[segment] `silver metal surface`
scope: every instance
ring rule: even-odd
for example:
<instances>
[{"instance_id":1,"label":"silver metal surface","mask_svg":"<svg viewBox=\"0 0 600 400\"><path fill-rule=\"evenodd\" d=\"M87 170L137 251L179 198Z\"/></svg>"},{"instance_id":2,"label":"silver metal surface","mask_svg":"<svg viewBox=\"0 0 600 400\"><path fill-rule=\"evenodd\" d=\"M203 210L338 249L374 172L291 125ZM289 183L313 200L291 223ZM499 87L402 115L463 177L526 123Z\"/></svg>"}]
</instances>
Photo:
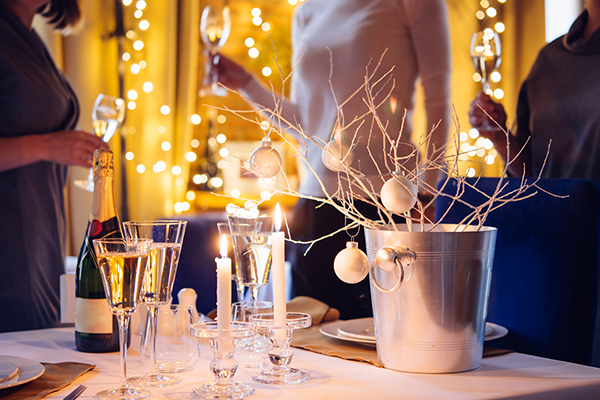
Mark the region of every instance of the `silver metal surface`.
<instances>
[{"instance_id":1,"label":"silver metal surface","mask_svg":"<svg viewBox=\"0 0 600 400\"><path fill-rule=\"evenodd\" d=\"M480 367L482 357L488 299L497 230L491 227L483 227L479 232L468 226L459 232L455 232L456 225L442 225L434 232L411 232L390 230L365 230L368 258L375 266L370 270L371 292L374 314L378 359L386 368L408 372L431 373L445 373L466 371ZM413 262L403 262L389 272L389 267L377 268L376 253L384 247L396 248L401 255L411 251L417 255ZM420 229L419 225L414 224L412 229Z\"/></svg>"}]
</instances>

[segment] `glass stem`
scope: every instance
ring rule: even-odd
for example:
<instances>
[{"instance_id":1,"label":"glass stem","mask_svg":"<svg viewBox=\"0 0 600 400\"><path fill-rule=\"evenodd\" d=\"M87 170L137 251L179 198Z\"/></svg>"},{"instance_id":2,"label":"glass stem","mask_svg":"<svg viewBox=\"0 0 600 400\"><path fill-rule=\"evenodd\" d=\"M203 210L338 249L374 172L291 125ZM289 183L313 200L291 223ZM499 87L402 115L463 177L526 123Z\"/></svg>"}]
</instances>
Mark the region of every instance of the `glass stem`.
<instances>
[{"instance_id":1,"label":"glass stem","mask_svg":"<svg viewBox=\"0 0 600 400\"><path fill-rule=\"evenodd\" d=\"M121 377L119 385L119 388L127 388L130 386L127 382L127 366L126 368L127 360L127 337L130 318L129 314L119 314L117 317L119 325L120 352L121 360Z\"/></svg>"},{"instance_id":2,"label":"glass stem","mask_svg":"<svg viewBox=\"0 0 600 400\"><path fill-rule=\"evenodd\" d=\"M149 375L157 375L156 357L157 337L157 325L158 321L157 319L158 311L158 307L155 305L148 305L149 309L149 314L150 322L149 320L150 330L150 363L151 365Z\"/></svg>"},{"instance_id":3,"label":"glass stem","mask_svg":"<svg viewBox=\"0 0 600 400\"><path fill-rule=\"evenodd\" d=\"M244 287L238 279L236 283L237 292L237 296L238 302L243 302L244 300Z\"/></svg>"}]
</instances>

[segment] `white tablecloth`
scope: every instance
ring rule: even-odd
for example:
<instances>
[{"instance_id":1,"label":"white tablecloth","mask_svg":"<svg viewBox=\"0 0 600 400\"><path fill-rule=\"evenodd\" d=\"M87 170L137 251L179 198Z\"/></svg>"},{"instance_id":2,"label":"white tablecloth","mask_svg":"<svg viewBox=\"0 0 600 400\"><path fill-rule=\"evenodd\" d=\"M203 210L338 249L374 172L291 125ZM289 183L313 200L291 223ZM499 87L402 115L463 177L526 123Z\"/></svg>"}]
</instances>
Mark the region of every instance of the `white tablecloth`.
<instances>
[{"instance_id":1,"label":"white tablecloth","mask_svg":"<svg viewBox=\"0 0 600 400\"><path fill-rule=\"evenodd\" d=\"M253 385L256 390L253 399L356 399L423 399L448 400L517 398L522 399L600 399L600 369L515 353L484 359L480 369L464 373L431 375L403 373L375 367L369 364L349 361L296 349L292 365L311 374L310 382L289 386L271 386L252 382L251 375L257 371L240 367L235 379ZM81 376L68 387L46 398L51 399L61 399L79 384L85 384L88 388L79 399L92 399L96 392L116 386L120 378L119 353L99 354L82 353L75 350L73 330L68 328L6 333L0 334L0 355L18 356L42 362L56 362L71 361L97 364L96 369ZM201 357L193 371L181 374L182 383L173 387L152 389L152 399L193 399L191 392L193 388L213 379L208 366L213 357L207 342L201 342ZM141 375L147 371L139 356L139 336L133 336L128 355L128 376Z\"/></svg>"}]
</instances>

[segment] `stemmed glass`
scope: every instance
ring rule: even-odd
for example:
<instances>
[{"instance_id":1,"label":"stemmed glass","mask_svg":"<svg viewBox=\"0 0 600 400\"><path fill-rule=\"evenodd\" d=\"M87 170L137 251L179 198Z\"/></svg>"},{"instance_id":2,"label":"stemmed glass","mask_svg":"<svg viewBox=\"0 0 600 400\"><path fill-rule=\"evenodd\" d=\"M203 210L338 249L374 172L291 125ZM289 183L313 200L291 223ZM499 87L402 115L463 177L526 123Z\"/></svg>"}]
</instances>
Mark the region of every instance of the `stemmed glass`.
<instances>
[{"instance_id":1,"label":"stemmed glass","mask_svg":"<svg viewBox=\"0 0 600 400\"><path fill-rule=\"evenodd\" d=\"M99 94L95 102L92 112L92 128L95 135L101 138L106 144L111 139L124 119L125 113L125 101L121 98L114 97L103 94ZM89 192L94 192L93 169L90 169L87 180L78 180L74 181L74 185Z\"/></svg>"},{"instance_id":2,"label":"stemmed glass","mask_svg":"<svg viewBox=\"0 0 600 400\"><path fill-rule=\"evenodd\" d=\"M126 356L128 332L130 317L135 311L140 299L143 279L147 267L152 241L147 239L131 241L126 241L122 239L95 239L93 242L97 257L102 280L109 308L112 314L116 315L119 323L119 329L121 364L121 377L119 385L114 389L106 390L96 394L96 399L128 399L132 400L150 397L150 391L133 388L127 380L126 367Z\"/></svg>"},{"instance_id":3,"label":"stemmed glass","mask_svg":"<svg viewBox=\"0 0 600 400\"><path fill-rule=\"evenodd\" d=\"M159 307L170 303L172 299L172 291L179 259L183 239L187 222L175 220L158 220L154 221L128 221L123 223L124 235L128 240L149 239L153 240L149 263L145 273L142 291L142 300L148 308L148 336L150 363L150 372L140 377L136 377L129 379L133 384L154 387L161 387L178 383L182 380L176 376L163 375L158 371L156 359L157 318Z\"/></svg>"},{"instance_id":4,"label":"stemmed glass","mask_svg":"<svg viewBox=\"0 0 600 400\"><path fill-rule=\"evenodd\" d=\"M471 58L476 72L480 74L483 92L489 94L490 88L489 80L491 73L499 67L501 63L501 46L498 34L489 27L484 30L473 34L470 50Z\"/></svg>"},{"instance_id":5,"label":"stemmed glass","mask_svg":"<svg viewBox=\"0 0 600 400\"><path fill-rule=\"evenodd\" d=\"M252 303L255 303L258 299L258 290L268 282L269 273L271 265L272 255L272 225L273 221L271 216L264 214L258 214L257 210L238 209L233 213L228 216L229 225L236 263L239 282L250 289Z\"/></svg>"},{"instance_id":6,"label":"stemmed glass","mask_svg":"<svg viewBox=\"0 0 600 400\"><path fill-rule=\"evenodd\" d=\"M226 42L229 36L231 28L231 24L229 6L218 7L209 5L204 8L202 13L200 25L201 39L212 56L215 56L218 51ZM217 76L209 76L211 86L201 89L199 95L202 96L214 95L219 96L226 96L226 90L218 86ZM218 64L218 56L213 59L214 65ZM207 68L207 74L210 70Z\"/></svg>"},{"instance_id":7,"label":"stemmed glass","mask_svg":"<svg viewBox=\"0 0 600 400\"><path fill-rule=\"evenodd\" d=\"M244 286L239 279L237 271L237 267L233 250L233 245L231 239L231 234L228 222L218 222L217 226L220 238L225 235L231 245L227 247L228 249L228 257L233 259L232 268L232 280L236 281L237 294L237 298L238 302L244 302Z\"/></svg>"}]
</instances>

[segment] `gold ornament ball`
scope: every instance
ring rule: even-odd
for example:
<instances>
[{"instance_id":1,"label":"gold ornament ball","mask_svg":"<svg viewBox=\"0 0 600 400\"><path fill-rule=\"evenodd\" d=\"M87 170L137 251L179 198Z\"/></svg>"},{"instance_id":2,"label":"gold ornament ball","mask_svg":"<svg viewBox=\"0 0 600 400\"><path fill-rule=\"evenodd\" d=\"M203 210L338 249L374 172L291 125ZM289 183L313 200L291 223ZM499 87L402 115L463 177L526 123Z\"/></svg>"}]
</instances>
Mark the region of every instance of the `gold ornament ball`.
<instances>
[{"instance_id":1,"label":"gold ornament ball","mask_svg":"<svg viewBox=\"0 0 600 400\"><path fill-rule=\"evenodd\" d=\"M357 242L347 242L347 247L337 254L334 260L334 270L339 279L346 283L353 284L357 283L363 280L369 271L369 262L367 256L358 247Z\"/></svg>"},{"instance_id":2,"label":"gold ornament ball","mask_svg":"<svg viewBox=\"0 0 600 400\"><path fill-rule=\"evenodd\" d=\"M417 190L413 183L408 178L394 174L383 186L381 190L381 200L384 206L389 210L398 213L404 213L410 211L416 203L417 195Z\"/></svg>"}]
</instances>

